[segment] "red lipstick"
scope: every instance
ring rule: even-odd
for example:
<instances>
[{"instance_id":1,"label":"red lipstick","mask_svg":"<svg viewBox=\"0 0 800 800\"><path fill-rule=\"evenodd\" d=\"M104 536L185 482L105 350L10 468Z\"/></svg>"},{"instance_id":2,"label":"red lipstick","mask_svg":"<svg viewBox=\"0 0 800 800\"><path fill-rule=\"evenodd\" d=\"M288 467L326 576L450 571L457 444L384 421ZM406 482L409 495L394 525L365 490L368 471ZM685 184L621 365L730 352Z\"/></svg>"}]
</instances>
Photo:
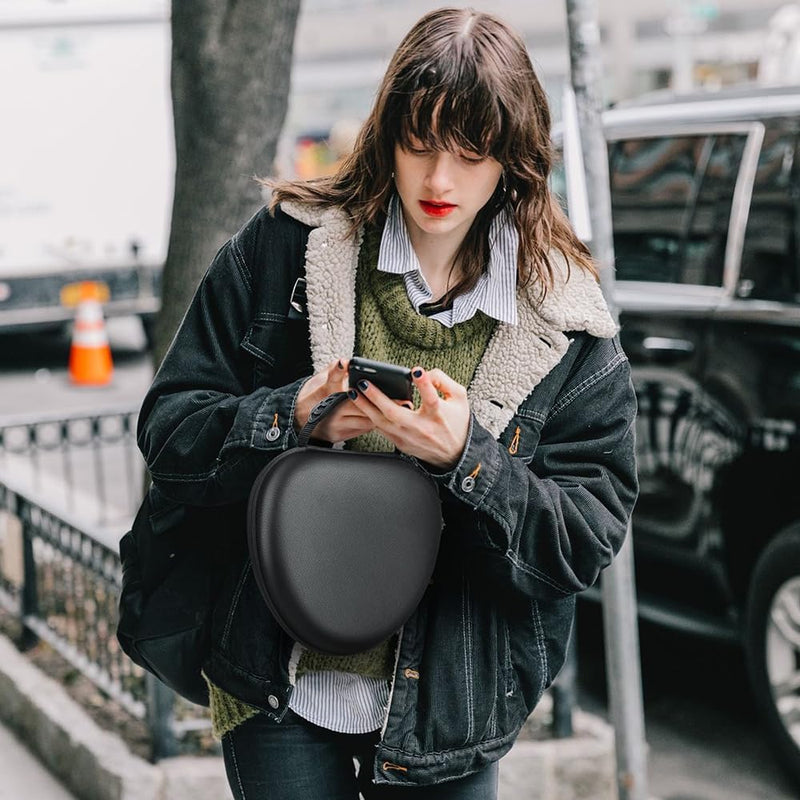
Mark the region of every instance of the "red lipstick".
<instances>
[{"instance_id":1,"label":"red lipstick","mask_svg":"<svg viewBox=\"0 0 800 800\"><path fill-rule=\"evenodd\" d=\"M456 205L442 202L421 201L418 204L427 215L434 217L445 217L457 207Z\"/></svg>"}]
</instances>

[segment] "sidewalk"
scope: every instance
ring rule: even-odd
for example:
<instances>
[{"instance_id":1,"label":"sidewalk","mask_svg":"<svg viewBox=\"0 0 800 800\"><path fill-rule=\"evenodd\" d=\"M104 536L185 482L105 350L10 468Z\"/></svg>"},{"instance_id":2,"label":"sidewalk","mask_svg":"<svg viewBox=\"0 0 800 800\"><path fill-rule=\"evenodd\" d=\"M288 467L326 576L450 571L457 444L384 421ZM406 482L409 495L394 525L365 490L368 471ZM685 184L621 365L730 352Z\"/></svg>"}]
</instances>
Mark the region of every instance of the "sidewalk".
<instances>
[{"instance_id":1,"label":"sidewalk","mask_svg":"<svg viewBox=\"0 0 800 800\"><path fill-rule=\"evenodd\" d=\"M7 728L0 723L0 773L3 777L0 787L0 800L19 800L19 798L31 798L31 800L75 800L74 796L65 790L38 760L21 744Z\"/></svg>"}]
</instances>

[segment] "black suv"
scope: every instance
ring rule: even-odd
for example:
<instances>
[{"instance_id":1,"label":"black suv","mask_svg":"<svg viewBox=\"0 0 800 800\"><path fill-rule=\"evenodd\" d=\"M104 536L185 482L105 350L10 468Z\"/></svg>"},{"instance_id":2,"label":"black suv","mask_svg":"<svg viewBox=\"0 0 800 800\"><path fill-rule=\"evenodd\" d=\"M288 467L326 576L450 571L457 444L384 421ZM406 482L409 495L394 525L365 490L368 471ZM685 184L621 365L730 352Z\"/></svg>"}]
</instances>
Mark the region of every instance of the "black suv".
<instances>
[{"instance_id":1,"label":"black suv","mask_svg":"<svg viewBox=\"0 0 800 800\"><path fill-rule=\"evenodd\" d=\"M632 520L640 616L682 629L741 641L746 649L753 690L779 754L800 781L800 86L664 98L610 110L603 115L608 143L616 260L616 301L620 308L621 340L632 364L640 408L637 429L641 495Z\"/></svg>"}]
</instances>

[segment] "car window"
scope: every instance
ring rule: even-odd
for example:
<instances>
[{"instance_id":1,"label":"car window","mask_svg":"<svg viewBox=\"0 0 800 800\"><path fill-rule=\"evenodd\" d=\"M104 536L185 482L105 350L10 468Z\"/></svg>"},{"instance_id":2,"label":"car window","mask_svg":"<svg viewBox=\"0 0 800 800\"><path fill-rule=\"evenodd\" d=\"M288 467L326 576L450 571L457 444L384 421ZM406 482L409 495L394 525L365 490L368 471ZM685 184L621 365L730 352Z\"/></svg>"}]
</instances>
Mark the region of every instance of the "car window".
<instances>
[{"instance_id":1,"label":"car window","mask_svg":"<svg viewBox=\"0 0 800 800\"><path fill-rule=\"evenodd\" d=\"M773 123L766 129L755 178L748 222L745 233L740 280L737 292L739 296L800 303L800 164L798 160L798 132L787 123Z\"/></svg>"},{"instance_id":2,"label":"car window","mask_svg":"<svg viewBox=\"0 0 800 800\"><path fill-rule=\"evenodd\" d=\"M609 145L609 159L617 279L623 280L649 281L714 286L722 286L724 258L734 188L746 137L743 133L636 138L616 141Z\"/></svg>"}]
</instances>

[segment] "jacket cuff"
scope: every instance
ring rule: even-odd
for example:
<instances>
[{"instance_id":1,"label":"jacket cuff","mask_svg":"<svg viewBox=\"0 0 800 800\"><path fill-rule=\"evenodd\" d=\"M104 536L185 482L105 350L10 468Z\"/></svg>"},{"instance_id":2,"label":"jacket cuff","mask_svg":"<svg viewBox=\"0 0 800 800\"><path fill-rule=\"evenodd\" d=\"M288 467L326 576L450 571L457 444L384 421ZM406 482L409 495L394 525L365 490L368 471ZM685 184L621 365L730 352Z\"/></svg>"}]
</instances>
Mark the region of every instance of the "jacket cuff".
<instances>
[{"instance_id":1,"label":"jacket cuff","mask_svg":"<svg viewBox=\"0 0 800 800\"><path fill-rule=\"evenodd\" d=\"M497 443L490 433L478 423L472 414L466 443L462 456L455 468L445 473L430 472L431 476L438 484L447 488L453 496L475 509L479 509L497 479L501 465L501 461Z\"/></svg>"},{"instance_id":2,"label":"jacket cuff","mask_svg":"<svg viewBox=\"0 0 800 800\"><path fill-rule=\"evenodd\" d=\"M298 441L294 426L294 415L298 395L309 375L267 394L257 411L253 420L250 439L250 446L255 449L266 451L276 451L285 450L297 446Z\"/></svg>"}]
</instances>

